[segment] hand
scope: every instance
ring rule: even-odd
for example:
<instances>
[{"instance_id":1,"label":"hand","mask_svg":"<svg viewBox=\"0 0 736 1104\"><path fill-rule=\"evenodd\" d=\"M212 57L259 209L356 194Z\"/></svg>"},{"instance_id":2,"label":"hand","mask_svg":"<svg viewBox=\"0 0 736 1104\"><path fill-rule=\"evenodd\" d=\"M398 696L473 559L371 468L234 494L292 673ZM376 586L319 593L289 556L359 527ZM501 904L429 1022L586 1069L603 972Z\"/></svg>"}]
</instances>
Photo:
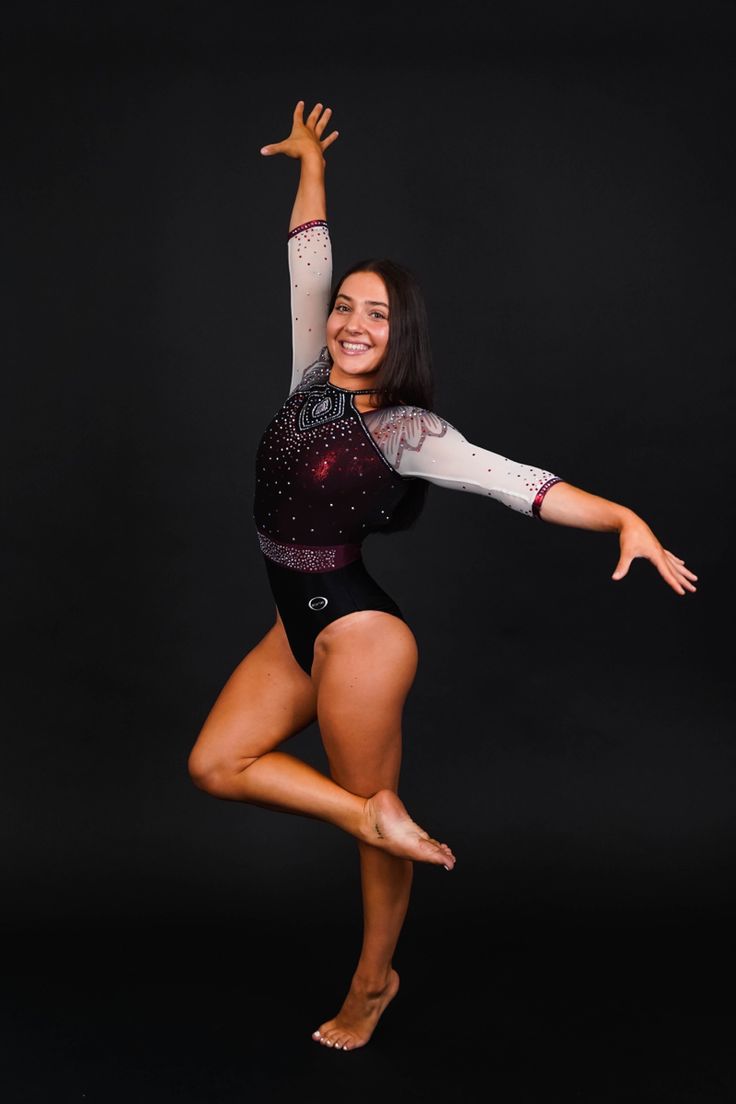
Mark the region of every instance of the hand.
<instances>
[{"instance_id":1,"label":"hand","mask_svg":"<svg viewBox=\"0 0 736 1104\"><path fill-rule=\"evenodd\" d=\"M623 523L619 532L620 548L620 558L612 576L613 580L619 580L627 574L633 559L640 557L650 560L663 578L678 594L683 595L688 591L695 592L696 588L691 580L697 580L697 576L684 566L684 561L664 548L644 521L635 514Z\"/></svg>"},{"instance_id":2,"label":"hand","mask_svg":"<svg viewBox=\"0 0 736 1104\"><path fill-rule=\"evenodd\" d=\"M339 131L332 131L326 138L322 137L332 114L331 108L324 108L320 102L315 105L304 123L304 101L299 100L294 110L291 133L285 140L262 147L261 154L265 156L284 154L293 158L302 159L316 154L323 158L324 151L337 139Z\"/></svg>"}]
</instances>

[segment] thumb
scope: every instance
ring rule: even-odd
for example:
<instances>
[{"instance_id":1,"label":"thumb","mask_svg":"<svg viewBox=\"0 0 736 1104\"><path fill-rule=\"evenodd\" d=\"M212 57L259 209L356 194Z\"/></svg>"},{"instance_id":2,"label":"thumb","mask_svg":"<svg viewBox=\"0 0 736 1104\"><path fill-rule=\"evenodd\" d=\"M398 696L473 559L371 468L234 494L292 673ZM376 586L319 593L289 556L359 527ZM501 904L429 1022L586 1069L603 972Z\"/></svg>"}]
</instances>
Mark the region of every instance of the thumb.
<instances>
[{"instance_id":1,"label":"thumb","mask_svg":"<svg viewBox=\"0 0 736 1104\"><path fill-rule=\"evenodd\" d=\"M260 153L265 156L281 153L285 143L281 141L279 142L265 145L260 149Z\"/></svg>"},{"instance_id":2,"label":"thumb","mask_svg":"<svg viewBox=\"0 0 736 1104\"><path fill-rule=\"evenodd\" d=\"M619 560L611 577L614 580L619 580L626 575L633 558L622 555Z\"/></svg>"}]
</instances>

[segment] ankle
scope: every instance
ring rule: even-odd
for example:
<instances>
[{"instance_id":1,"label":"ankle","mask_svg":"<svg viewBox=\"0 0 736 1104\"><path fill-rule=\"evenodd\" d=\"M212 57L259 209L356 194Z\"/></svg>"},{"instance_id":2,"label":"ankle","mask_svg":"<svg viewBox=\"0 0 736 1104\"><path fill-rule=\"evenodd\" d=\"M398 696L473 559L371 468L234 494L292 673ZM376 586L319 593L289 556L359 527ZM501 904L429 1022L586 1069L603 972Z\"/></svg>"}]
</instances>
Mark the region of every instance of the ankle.
<instances>
[{"instance_id":1,"label":"ankle","mask_svg":"<svg viewBox=\"0 0 736 1104\"><path fill-rule=\"evenodd\" d=\"M360 966L353 975L351 986L354 990L368 997L381 995L388 986L393 971L390 963L389 966L381 969L367 969Z\"/></svg>"}]
</instances>

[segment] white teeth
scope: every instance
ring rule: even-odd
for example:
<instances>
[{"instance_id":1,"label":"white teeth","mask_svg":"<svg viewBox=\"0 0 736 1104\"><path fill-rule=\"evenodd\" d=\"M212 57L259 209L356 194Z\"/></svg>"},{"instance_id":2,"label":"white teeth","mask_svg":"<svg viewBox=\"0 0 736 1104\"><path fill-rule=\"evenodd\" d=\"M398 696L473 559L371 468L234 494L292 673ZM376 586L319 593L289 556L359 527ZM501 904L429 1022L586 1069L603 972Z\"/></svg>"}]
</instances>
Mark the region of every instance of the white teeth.
<instances>
[{"instance_id":1,"label":"white teeth","mask_svg":"<svg viewBox=\"0 0 736 1104\"><path fill-rule=\"evenodd\" d=\"M368 351L369 346L362 344L357 344L346 342L342 342L342 347L349 351L359 352Z\"/></svg>"}]
</instances>

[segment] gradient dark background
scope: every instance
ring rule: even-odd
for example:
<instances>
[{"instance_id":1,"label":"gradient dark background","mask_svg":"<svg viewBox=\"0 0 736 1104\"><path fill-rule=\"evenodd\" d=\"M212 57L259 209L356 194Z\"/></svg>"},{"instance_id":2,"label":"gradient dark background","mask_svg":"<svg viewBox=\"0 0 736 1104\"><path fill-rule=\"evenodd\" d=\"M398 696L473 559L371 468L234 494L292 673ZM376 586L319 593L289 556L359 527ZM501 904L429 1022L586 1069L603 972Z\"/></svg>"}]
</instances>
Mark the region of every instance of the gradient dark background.
<instances>
[{"instance_id":1,"label":"gradient dark background","mask_svg":"<svg viewBox=\"0 0 736 1104\"><path fill-rule=\"evenodd\" d=\"M474 1080L501 1100L732 1101L730 996L736 838L731 594L736 190L733 4L562 3L464 8L268 5L249 16L244 4L10 5L3 13L5 358L2 444L5 451L3 914L9 1101L241 1101L294 1090L302 1098L475 1099ZM298 166L259 155L260 145L285 137L296 99L330 104L341 136L328 156L328 204L337 272L364 254L387 254L414 269L429 300L440 411L471 440L634 508L701 578L697 595L678 598L642 560L615 584L616 538L532 522L482 498L434 489L414 530L366 543L366 563L403 608L418 637L422 663L406 709L403 796L416 818L455 848L455 872L417 868L413 902L396 961L404 986L368 1048L347 1058L312 1045L308 1033L340 1006L361 937L355 845L325 824L215 801L192 788L186 754L228 674L271 624L273 611L251 518L255 445L289 384L290 335L285 236ZM314 727L294 739L295 752L324 763Z\"/></svg>"}]
</instances>

